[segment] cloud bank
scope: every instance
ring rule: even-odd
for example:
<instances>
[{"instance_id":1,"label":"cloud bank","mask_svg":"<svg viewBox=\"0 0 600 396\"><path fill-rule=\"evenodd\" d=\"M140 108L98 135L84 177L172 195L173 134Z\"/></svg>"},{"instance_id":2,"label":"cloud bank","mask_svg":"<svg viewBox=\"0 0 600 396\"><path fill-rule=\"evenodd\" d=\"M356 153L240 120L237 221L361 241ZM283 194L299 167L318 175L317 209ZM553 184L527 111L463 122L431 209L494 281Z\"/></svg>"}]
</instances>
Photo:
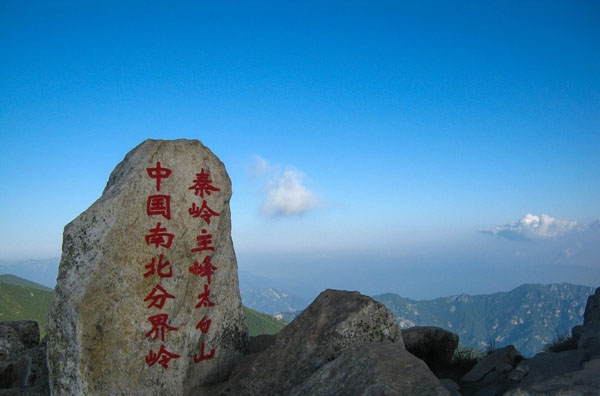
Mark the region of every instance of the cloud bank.
<instances>
[{"instance_id":1,"label":"cloud bank","mask_svg":"<svg viewBox=\"0 0 600 396\"><path fill-rule=\"evenodd\" d=\"M480 230L481 232L513 240L530 240L551 239L559 237L586 226L579 226L576 221L564 219L557 219L545 214L539 216L531 214L526 214L523 218L513 221L507 225L497 226L490 229Z\"/></svg>"},{"instance_id":2,"label":"cloud bank","mask_svg":"<svg viewBox=\"0 0 600 396\"><path fill-rule=\"evenodd\" d=\"M260 208L261 213L268 217L276 217L302 215L316 208L318 204L317 196L305 186L306 175L301 171L293 169L287 169L283 171L278 171L282 166L271 166L268 161L255 154L253 164L250 169L254 175L262 176L266 178L265 187L265 196Z\"/></svg>"}]
</instances>

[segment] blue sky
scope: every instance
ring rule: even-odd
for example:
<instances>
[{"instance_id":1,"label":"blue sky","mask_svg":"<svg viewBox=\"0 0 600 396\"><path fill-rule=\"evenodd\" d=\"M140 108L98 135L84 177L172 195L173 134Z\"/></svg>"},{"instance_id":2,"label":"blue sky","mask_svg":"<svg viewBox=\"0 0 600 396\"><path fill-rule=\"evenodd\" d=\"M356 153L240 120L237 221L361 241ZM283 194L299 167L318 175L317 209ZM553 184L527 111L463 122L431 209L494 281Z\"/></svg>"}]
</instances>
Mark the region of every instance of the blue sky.
<instances>
[{"instance_id":1,"label":"blue sky","mask_svg":"<svg viewBox=\"0 0 600 396\"><path fill-rule=\"evenodd\" d=\"M600 285L600 232L595 223L600 216L600 5L595 1L559 2L306 2L292 5L279 2L153 2L88 2L0 1L0 171L0 260L59 257L63 227L99 197L111 171L127 152L146 138L199 138L225 162L235 190L232 202L233 236L240 268L269 278L308 297L326 287L357 289L369 293L392 291L415 298L505 290L524 282L569 282Z\"/></svg>"}]
</instances>

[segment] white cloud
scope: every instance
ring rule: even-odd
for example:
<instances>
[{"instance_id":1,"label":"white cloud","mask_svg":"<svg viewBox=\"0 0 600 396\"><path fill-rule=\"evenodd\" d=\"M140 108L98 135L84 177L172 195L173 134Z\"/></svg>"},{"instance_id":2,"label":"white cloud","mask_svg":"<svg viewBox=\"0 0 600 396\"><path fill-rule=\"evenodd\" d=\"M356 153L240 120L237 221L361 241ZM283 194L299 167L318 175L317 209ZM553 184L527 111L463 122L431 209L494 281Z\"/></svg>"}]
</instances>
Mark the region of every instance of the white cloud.
<instances>
[{"instance_id":1,"label":"white cloud","mask_svg":"<svg viewBox=\"0 0 600 396\"><path fill-rule=\"evenodd\" d=\"M316 195L304 186L305 174L296 170L286 170L282 174L275 177L268 183L266 191L266 196L261 208L262 212L269 217L282 216L299 215L307 212L315 208L318 202Z\"/></svg>"},{"instance_id":2,"label":"white cloud","mask_svg":"<svg viewBox=\"0 0 600 396\"><path fill-rule=\"evenodd\" d=\"M548 239L556 238L564 235L576 229L585 228L585 225L579 226L576 221L564 219L557 219L545 214L539 216L531 214L526 214L523 218L511 222L510 224L494 227L490 229L481 230L481 232L491 234L495 236L516 240L525 240Z\"/></svg>"}]
</instances>

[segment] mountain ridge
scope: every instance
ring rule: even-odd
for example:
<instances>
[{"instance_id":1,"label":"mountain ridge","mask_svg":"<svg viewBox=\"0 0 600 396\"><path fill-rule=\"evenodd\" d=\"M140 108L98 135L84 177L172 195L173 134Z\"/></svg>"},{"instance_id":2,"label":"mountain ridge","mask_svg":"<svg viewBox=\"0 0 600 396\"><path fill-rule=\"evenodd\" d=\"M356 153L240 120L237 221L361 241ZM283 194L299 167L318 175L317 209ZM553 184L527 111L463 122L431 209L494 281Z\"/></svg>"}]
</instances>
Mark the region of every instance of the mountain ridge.
<instances>
[{"instance_id":1,"label":"mountain ridge","mask_svg":"<svg viewBox=\"0 0 600 396\"><path fill-rule=\"evenodd\" d=\"M423 325L437 326L458 334L462 344L470 347L482 349L493 346L497 347L512 344L523 354L529 356L541 351L558 336L568 334L572 327L582 323L587 297L593 293L596 288L571 284L567 282L547 284L523 284L507 292L475 295L462 294L430 300L414 300L392 293L386 293L372 297L387 306L393 313L402 328Z\"/></svg>"}]
</instances>

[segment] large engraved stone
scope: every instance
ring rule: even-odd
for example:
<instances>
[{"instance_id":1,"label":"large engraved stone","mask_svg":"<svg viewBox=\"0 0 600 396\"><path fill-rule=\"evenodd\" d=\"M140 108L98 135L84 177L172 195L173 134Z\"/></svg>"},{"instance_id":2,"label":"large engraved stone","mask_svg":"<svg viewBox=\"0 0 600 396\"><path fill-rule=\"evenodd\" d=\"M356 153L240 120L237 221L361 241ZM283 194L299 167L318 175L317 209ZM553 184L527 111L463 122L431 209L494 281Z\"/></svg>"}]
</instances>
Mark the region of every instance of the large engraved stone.
<instances>
[{"instance_id":1,"label":"large engraved stone","mask_svg":"<svg viewBox=\"0 0 600 396\"><path fill-rule=\"evenodd\" d=\"M212 152L198 141L184 140L166 141L146 140L128 154L112 173L100 199L65 227L62 253L57 284L48 318L48 363L53 395L186 395L194 387L220 381L227 377L235 360L247 345L247 331L239 292L236 260L232 244L230 211L231 183L223 164Z\"/></svg>"}]
</instances>

